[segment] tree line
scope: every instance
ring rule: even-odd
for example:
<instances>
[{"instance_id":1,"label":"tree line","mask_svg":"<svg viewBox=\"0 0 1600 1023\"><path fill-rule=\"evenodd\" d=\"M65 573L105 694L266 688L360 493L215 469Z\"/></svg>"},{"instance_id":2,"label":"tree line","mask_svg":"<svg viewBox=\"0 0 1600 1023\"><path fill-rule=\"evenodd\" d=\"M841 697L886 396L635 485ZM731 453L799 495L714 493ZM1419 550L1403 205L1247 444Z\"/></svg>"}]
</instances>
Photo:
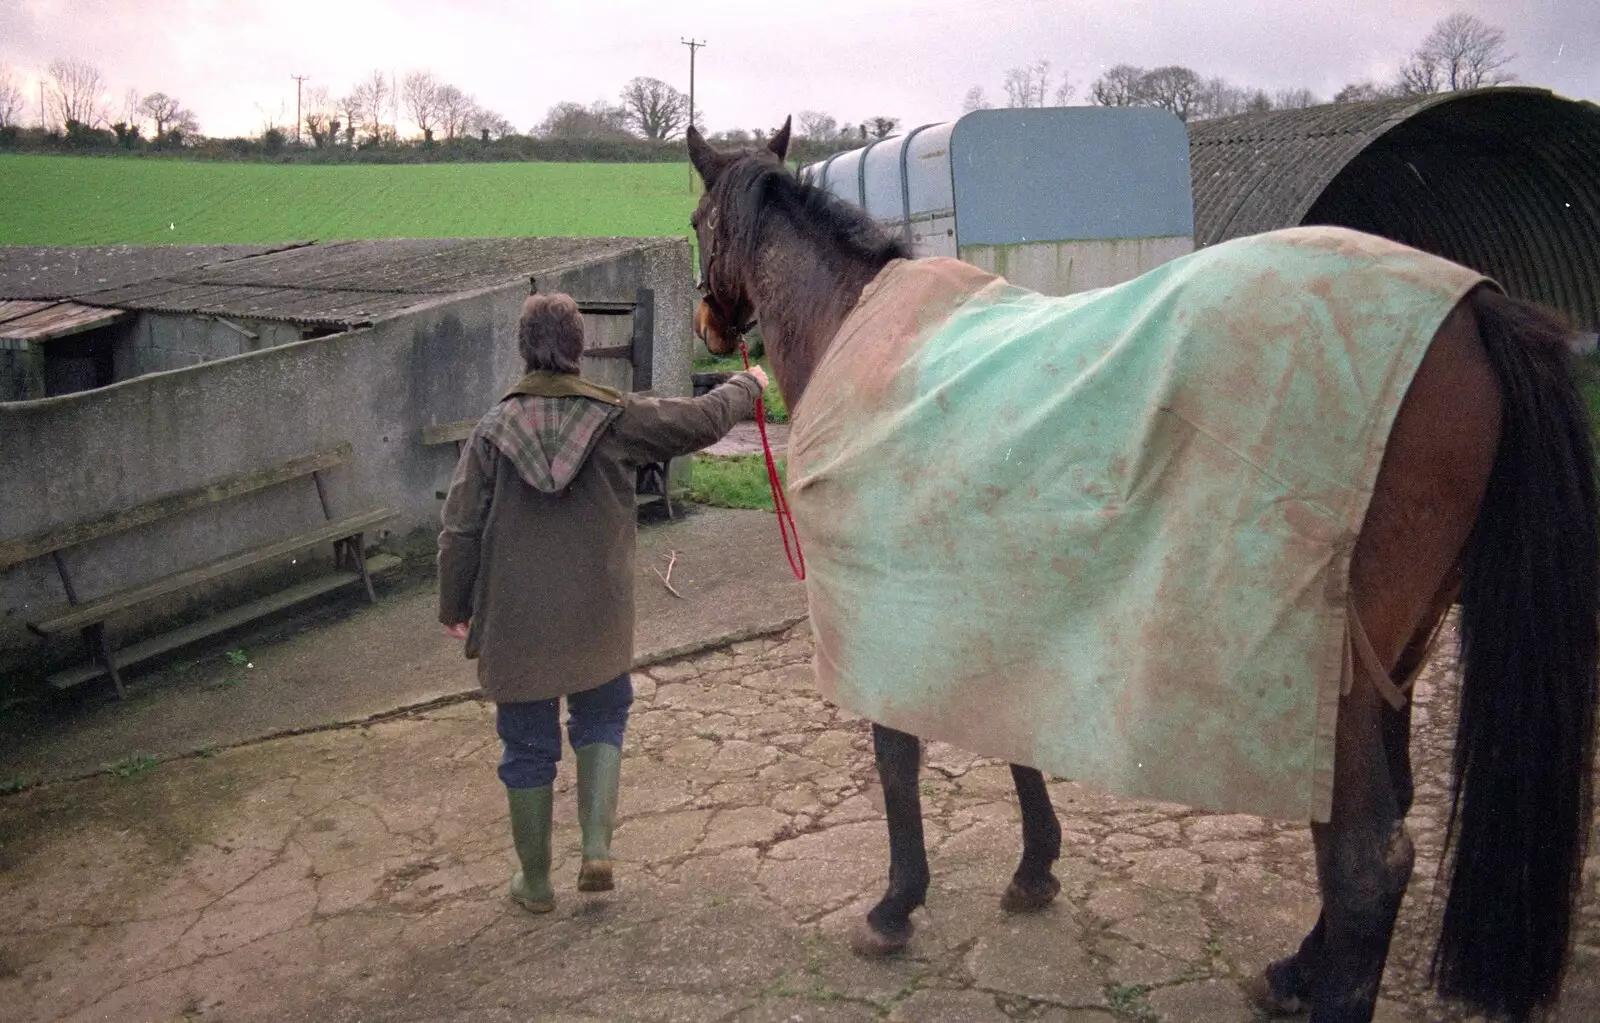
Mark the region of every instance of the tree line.
<instances>
[{"instance_id":1,"label":"tree line","mask_svg":"<svg viewBox=\"0 0 1600 1023\"><path fill-rule=\"evenodd\" d=\"M1172 65L1150 68L1121 63L1108 69L1089 84L1087 98L1098 106L1149 106L1167 110L1186 122L1277 110L1445 92L1506 84L1516 79L1507 69L1511 61L1503 31L1469 14L1457 12L1440 20L1403 62L1394 78L1386 83L1365 80L1348 83L1328 101L1301 87L1271 91L1237 85L1220 76L1207 77L1187 66ZM1049 60L1040 59L1031 64L1008 69L1002 83L1008 108L1067 104L1077 91L1064 73L1057 82ZM962 107L968 112L993 106L981 85L974 85L967 93Z\"/></svg>"},{"instance_id":2,"label":"tree line","mask_svg":"<svg viewBox=\"0 0 1600 1023\"><path fill-rule=\"evenodd\" d=\"M175 98L163 92L143 93L130 87L119 97L112 97L100 69L84 61L73 59L52 60L40 85L41 117L67 138L80 138L96 133L109 135L125 146L139 141L172 148L181 145L184 139L198 131L199 125L194 113ZM30 102L13 71L0 64L0 131L20 129Z\"/></svg>"},{"instance_id":3,"label":"tree line","mask_svg":"<svg viewBox=\"0 0 1600 1023\"><path fill-rule=\"evenodd\" d=\"M98 69L82 60L55 60L42 80L38 108L44 124L36 130L22 126L31 103L12 72L0 65L0 146L49 150L182 150L194 156L395 162L441 159L678 160L690 115L688 96L669 83L650 77L633 77L613 99L556 102L526 133L462 89L424 70L395 75L376 69L339 94L320 84L302 91L293 117L282 103L251 138L206 139L193 112L174 96L129 89L115 98ZM1503 31L1470 15L1458 12L1441 19L1404 60L1393 80L1349 82L1330 101L1343 103L1489 86L1514 81ZM1083 99L1099 106L1157 106L1187 121L1317 105L1325 101L1306 88L1267 90L1245 87L1179 64L1148 68L1119 63L1090 82ZM881 114L850 122L820 110L798 112L792 155L803 163L896 133L901 119ZM1077 84L1043 58L1006 70L1000 85L1006 107L1022 108L1069 104L1078 94ZM764 141L766 131L734 128L708 134L715 143L730 145ZM968 112L994 106L983 86L974 84L961 105ZM704 132L704 110L696 108L693 121Z\"/></svg>"}]
</instances>

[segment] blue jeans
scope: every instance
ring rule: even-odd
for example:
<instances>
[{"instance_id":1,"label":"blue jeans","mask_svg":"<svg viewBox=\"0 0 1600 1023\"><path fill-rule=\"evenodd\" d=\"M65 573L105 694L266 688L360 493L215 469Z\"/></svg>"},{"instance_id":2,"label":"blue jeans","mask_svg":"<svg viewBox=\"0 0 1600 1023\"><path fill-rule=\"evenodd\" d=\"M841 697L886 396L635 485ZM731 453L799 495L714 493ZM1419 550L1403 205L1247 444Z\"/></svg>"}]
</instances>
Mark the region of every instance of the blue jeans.
<instances>
[{"instance_id":1,"label":"blue jeans","mask_svg":"<svg viewBox=\"0 0 1600 1023\"><path fill-rule=\"evenodd\" d=\"M497 774L507 788L539 788L553 783L561 756L560 697L547 700L496 704L496 729L504 747ZM567 696L569 740L574 750L600 741L621 749L633 697L630 674L624 673L611 681Z\"/></svg>"}]
</instances>

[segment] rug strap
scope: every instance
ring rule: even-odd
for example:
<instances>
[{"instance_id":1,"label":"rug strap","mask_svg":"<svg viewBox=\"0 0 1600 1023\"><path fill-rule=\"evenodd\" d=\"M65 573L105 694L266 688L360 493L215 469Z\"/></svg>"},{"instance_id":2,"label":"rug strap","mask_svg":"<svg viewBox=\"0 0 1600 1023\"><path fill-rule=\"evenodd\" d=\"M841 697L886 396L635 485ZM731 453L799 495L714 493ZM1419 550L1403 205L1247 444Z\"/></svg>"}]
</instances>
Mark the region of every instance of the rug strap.
<instances>
[{"instance_id":1,"label":"rug strap","mask_svg":"<svg viewBox=\"0 0 1600 1023\"><path fill-rule=\"evenodd\" d=\"M1402 710L1406 705L1415 680L1434 653L1441 634L1445 616L1441 615L1435 623L1422 656L1405 679L1398 686L1394 683L1374 650L1353 606L1347 609L1348 636L1355 653L1379 692L1394 710ZM1343 692L1348 694L1353 678L1353 672L1346 678Z\"/></svg>"}]
</instances>

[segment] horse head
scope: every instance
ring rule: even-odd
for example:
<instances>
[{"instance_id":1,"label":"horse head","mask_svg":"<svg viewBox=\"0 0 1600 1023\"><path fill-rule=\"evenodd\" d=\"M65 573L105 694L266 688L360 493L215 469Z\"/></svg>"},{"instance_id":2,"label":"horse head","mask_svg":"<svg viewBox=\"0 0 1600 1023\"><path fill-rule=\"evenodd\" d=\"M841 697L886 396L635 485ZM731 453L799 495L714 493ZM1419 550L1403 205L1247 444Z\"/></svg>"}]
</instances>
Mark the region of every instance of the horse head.
<instances>
[{"instance_id":1,"label":"horse head","mask_svg":"<svg viewBox=\"0 0 1600 1023\"><path fill-rule=\"evenodd\" d=\"M715 150L691 124L686 135L691 163L703 181L704 191L691 220L699 250L701 299L695 313L695 333L714 355L729 355L755 320L756 310L746 284L753 244L754 218L725 216L731 202L749 202L749 198L717 185L741 176L730 172L749 161L759 161L764 169L782 169L790 141L791 121L788 117L764 148L722 153Z\"/></svg>"}]
</instances>

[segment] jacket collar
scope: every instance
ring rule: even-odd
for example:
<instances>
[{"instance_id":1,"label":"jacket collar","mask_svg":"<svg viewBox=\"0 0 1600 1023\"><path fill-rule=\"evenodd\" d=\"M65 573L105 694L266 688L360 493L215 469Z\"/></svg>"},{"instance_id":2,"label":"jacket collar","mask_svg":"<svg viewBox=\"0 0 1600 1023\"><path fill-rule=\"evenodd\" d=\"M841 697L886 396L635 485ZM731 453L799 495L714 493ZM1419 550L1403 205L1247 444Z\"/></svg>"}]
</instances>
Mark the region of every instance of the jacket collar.
<instances>
[{"instance_id":1,"label":"jacket collar","mask_svg":"<svg viewBox=\"0 0 1600 1023\"><path fill-rule=\"evenodd\" d=\"M519 395L542 397L584 397L619 407L625 405L625 399L621 392L581 378L578 374L553 372L541 370L527 373L514 385L503 394L501 400Z\"/></svg>"}]
</instances>

